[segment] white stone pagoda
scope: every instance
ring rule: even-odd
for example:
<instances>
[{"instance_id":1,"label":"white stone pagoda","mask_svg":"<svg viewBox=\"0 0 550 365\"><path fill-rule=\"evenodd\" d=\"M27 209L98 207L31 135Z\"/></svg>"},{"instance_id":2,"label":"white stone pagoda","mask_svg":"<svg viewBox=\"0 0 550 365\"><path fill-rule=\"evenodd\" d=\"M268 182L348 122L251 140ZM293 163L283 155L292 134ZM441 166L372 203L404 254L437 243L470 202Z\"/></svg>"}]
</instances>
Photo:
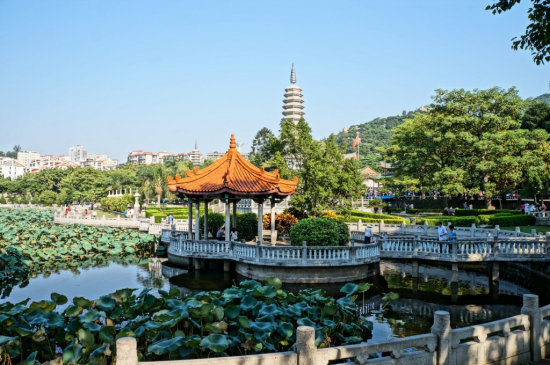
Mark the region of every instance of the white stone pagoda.
<instances>
[{"instance_id":1,"label":"white stone pagoda","mask_svg":"<svg viewBox=\"0 0 550 365\"><path fill-rule=\"evenodd\" d=\"M294 66L292 63L291 76L290 78L291 84L289 87L285 89L283 110L284 119L288 121L292 120L294 124L298 123L305 113L303 110L304 108L303 104L304 102L302 93L302 89L296 84L296 76Z\"/></svg>"}]
</instances>

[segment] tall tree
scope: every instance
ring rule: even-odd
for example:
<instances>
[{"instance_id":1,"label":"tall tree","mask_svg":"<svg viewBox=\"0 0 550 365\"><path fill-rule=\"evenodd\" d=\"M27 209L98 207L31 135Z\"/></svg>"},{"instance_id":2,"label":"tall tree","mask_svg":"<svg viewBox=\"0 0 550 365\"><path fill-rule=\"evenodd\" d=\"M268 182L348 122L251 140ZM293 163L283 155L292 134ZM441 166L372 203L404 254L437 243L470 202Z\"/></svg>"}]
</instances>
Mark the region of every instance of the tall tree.
<instances>
[{"instance_id":1,"label":"tall tree","mask_svg":"<svg viewBox=\"0 0 550 365\"><path fill-rule=\"evenodd\" d=\"M525 129L532 130L540 128L550 132L550 104L543 103L538 101L534 101L530 103L529 102L529 106L522 118L522 123L521 128Z\"/></svg>"},{"instance_id":2,"label":"tall tree","mask_svg":"<svg viewBox=\"0 0 550 365\"><path fill-rule=\"evenodd\" d=\"M392 147L386 150L386 155L397 167L394 179L418 179L420 185L427 185L448 195L464 192L470 194L483 192L489 208L493 197L520 183L524 177L525 162L522 155L533 148L525 131L520 130L521 118L525 103L518 95L515 88L507 89L494 88L486 90L466 91L462 89L449 91L445 90L437 90L429 112L406 122L396 130L392 143ZM545 135L540 134L539 139L544 142Z\"/></svg>"},{"instance_id":3,"label":"tall tree","mask_svg":"<svg viewBox=\"0 0 550 365\"><path fill-rule=\"evenodd\" d=\"M272 152L274 136L272 132L268 128L264 127L258 131L254 138L252 142L251 153L249 159L252 163L259 167L264 166L265 163L273 157L273 150Z\"/></svg>"}]
</instances>

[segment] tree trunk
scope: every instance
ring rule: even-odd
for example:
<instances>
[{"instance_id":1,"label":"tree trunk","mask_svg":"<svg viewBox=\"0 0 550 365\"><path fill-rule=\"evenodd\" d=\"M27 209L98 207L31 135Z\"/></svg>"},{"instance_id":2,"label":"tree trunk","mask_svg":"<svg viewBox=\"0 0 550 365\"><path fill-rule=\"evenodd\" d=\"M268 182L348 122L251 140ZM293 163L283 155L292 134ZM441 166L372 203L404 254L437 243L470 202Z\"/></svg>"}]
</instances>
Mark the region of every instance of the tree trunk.
<instances>
[{"instance_id":1,"label":"tree trunk","mask_svg":"<svg viewBox=\"0 0 550 365\"><path fill-rule=\"evenodd\" d=\"M160 208L161 206L161 195L157 195L158 199L157 203L157 207Z\"/></svg>"},{"instance_id":2,"label":"tree trunk","mask_svg":"<svg viewBox=\"0 0 550 365\"><path fill-rule=\"evenodd\" d=\"M485 199L485 203L486 209L491 209L492 207L492 199L491 199L487 197Z\"/></svg>"}]
</instances>

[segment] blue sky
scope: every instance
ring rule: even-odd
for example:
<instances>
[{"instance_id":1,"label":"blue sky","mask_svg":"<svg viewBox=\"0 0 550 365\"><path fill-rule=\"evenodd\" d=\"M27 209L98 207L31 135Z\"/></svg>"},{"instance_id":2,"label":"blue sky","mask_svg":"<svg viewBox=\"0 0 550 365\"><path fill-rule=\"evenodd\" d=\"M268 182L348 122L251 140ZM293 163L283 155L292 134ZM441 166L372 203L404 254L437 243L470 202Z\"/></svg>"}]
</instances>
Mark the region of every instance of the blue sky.
<instances>
[{"instance_id":1,"label":"blue sky","mask_svg":"<svg viewBox=\"0 0 550 365\"><path fill-rule=\"evenodd\" d=\"M510 50L510 38L523 34L527 21L528 0L510 12L495 16L483 9L491 0L355 1L100 1L0 1L0 150L10 149L14 144L46 154L66 154L70 145L83 144L91 153L106 152L124 161L130 150L169 151L173 153L191 151L196 138L201 152L226 151L231 133L245 143L242 151L247 151L256 132L264 126L278 132L284 88L288 86L291 63L295 63L298 85L303 88L306 119L311 126L315 138L322 138L347 126L413 109L429 103L434 89L509 87L516 86L523 98L548 92L549 66L535 66L528 52Z\"/></svg>"}]
</instances>

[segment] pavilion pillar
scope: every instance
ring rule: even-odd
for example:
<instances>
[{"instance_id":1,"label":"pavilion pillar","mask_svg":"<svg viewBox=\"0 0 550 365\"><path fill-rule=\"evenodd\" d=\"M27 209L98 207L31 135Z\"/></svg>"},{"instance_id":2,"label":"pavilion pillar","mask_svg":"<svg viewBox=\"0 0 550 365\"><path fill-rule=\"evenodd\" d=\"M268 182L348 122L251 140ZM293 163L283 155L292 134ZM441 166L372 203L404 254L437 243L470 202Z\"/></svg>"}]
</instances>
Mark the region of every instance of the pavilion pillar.
<instances>
[{"instance_id":1,"label":"pavilion pillar","mask_svg":"<svg viewBox=\"0 0 550 365\"><path fill-rule=\"evenodd\" d=\"M226 197L225 202L225 241L230 241L230 203L229 198Z\"/></svg>"},{"instance_id":2,"label":"pavilion pillar","mask_svg":"<svg viewBox=\"0 0 550 365\"><path fill-rule=\"evenodd\" d=\"M188 217L188 239L191 240L193 239L192 230L193 232L193 218L192 209L193 211L192 203L191 199L188 199L188 210L189 208Z\"/></svg>"},{"instance_id":3,"label":"pavilion pillar","mask_svg":"<svg viewBox=\"0 0 550 365\"><path fill-rule=\"evenodd\" d=\"M277 233L275 229L275 200L273 199L271 199L271 217L270 221L271 227L271 245L275 245L276 243L277 237Z\"/></svg>"},{"instance_id":4,"label":"pavilion pillar","mask_svg":"<svg viewBox=\"0 0 550 365\"><path fill-rule=\"evenodd\" d=\"M263 200L258 200L258 240L257 240L259 244L262 244L263 238Z\"/></svg>"},{"instance_id":5,"label":"pavilion pillar","mask_svg":"<svg viewBox=\"0 0 550 365\"><path fill-rule=\"evenodd\" d=\"M233 201L232 208L233 208L232 211L233 216L232 217L232 227L236 229L237 225L237 200Z\"/></svg>"},{"instance_id":6,"label":"pavilion pillar","mask_svg":"<svg viewBox=\"0 0 550 365\"><path fill-rule=\"evenodd\" d=\"M208 202L206 199L204 202L204 240L208 240Z\"/></svg>"},{"instance_id":7,"label":"pavilion pillar","mask_svg":"<svg viewBox=\"0 0 550 365\"><path fill-rule=\"evenodd\" d=\"M200 201L198 198L195 202L195 233L196 237L195 238L196 240L200 240Z\"/></svg>"}]
</instances>

